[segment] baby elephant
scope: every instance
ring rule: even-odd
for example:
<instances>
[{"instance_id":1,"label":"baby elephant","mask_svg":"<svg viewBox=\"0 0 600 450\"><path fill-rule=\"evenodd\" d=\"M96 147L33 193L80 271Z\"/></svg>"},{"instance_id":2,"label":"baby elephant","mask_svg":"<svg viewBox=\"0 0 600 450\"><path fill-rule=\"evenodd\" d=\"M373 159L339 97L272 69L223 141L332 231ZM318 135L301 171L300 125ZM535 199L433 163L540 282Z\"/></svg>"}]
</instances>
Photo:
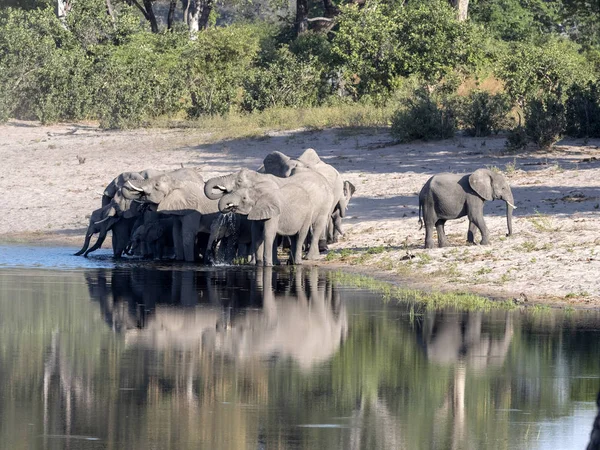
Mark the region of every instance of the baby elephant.
<instances>
[{"instance_id":1,"label":"baby elephant","mask_svg":"<svg viewBox=\"0 0 600 450\"><path fill-rule=\"evenodd\" d=\"M425 222L425 248L433 248L433 231L434 225L437 231L439 247L447 246L448 242L445 234L444 227L446 220L459 218L467 215L469 220L469 228L467 238L468 242L474 243L474 235L477 227L480 231L482 236L481 245L489 244L489 232L483 219L483 207L486 200L502 199L507 203L507 219L508 235L512 235L512 212L515 207L512 193L507 181L502 174L493 172L487 169L479 169L471 174L463 175L444 173L435 175L428 180L421 190L419 197L419 223L422 227ZM421 210L423 214L423 221L421 217Z\"/></svg>"}]
</instances>

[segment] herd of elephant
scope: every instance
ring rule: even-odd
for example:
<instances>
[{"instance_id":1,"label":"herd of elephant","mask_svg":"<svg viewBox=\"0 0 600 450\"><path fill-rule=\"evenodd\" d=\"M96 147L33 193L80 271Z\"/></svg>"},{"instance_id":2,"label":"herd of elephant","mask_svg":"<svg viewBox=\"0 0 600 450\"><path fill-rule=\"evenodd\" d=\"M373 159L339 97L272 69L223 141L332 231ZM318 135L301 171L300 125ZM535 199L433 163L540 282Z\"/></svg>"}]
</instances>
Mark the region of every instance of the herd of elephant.
<instances>
[{"instance_id":1,"label":"herd of elephant","mask_svg":"<svg viewBox=\"0 0 600 450\"><path fill-rule=\"evenodd\" d=\"M156 258L173 257L177 260L231 263L238 258L250 259L257 265L271 266L278 263L277 246L287 242L290 246L290 264L302 264L303 248L309 261L316 259L328 243L335 242L342 233L341 223L355 189L351 182L343 180L335 168L321 160L315 150L307 149L296 160L276 151L267 155L258 171L243 169L235 173L205 180L197 170L184 168L168 172L149 170L122 173L111 182L103 192L102 207L92 212L83 247L76 254L86 256L101 246L109 230L112 230L113 255L118 258L125 254ZM99 234L96 243L90 247L90 241L94 234Z\"/></svg>"},{"instance_id":2,"label":"herd of elephant","mask_svg":"<svg viewBox=\"0 0 600 450\"><path fill-rule=\"evenodd\" d=\"M101 246L111 229L113 253L116 258L126 254L160 259L166 257L189 262L201 260L205 263L247 261L266 266L278 264L277 246L289 244L289 264L301 264L303 259L314 260L343 234L342 222L355 189L353 184L343 178L334 167L322 161L314 149L307 149L296 159L277 151L266 156L261 167L256 171L244 169L234 173L205 180L197 170L184 168L168 172L148 169L140 172L124 172L114 179L103 192L102 207L92 212L83 247L76 255L87 255ZM446 220L469 216L468 242L474 243L476 229L481 232L481 244L490 244L489 233L483 218L483 205L486 200L500 199L506 201L508 234L512 234L512 212L515 207L511 189L502 174L484 168L467 175L436 174L426 182L419 195L419 223L425 225L425 248L433 248L433 232L435 227L440 248L448 244L444 228ZM99 234L96 243L90 247L90 240L94 234Z\"/></svg>"}]
</instances>

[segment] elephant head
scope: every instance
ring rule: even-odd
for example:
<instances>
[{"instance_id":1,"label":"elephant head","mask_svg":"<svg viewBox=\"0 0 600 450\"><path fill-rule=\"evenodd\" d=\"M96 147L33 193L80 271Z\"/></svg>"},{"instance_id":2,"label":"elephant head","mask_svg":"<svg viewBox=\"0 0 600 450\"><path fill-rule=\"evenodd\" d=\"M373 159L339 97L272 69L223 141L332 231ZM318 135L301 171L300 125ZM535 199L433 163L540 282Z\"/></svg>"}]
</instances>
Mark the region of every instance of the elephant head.
<instances>
[{"instance_id":1,"label":"elephant head","mask_svg":"<svg viewBox=\"0 0 600 450\"><path fill-rule=\"evenodd\" d=\"M498 199L505 201L507 205L507 209L506 213L507 221L508 235L512 235L512 215L513 209L516 209L512 192L508 183L503 175L487 169L478 169L469 176L469 186L482 198L488 201Z\"/></svg>"},{"instance_id":2,"label":"elephant head","mask_svg":"<svg viewBox=\"0 0 600 450\"><path fill-rule=\"evenodd\" d=\"M207 197L212 200L218 200L226 194L239 189L250 187L259 180L266 175L246 169L241 169L240 171L230 174L209 179L205 184L204 188L204 192Z\"/></svg>"},{"instance_id":3,"label":"elephant head","mask_svg":"<svg viewBox=\"0 0 600 450\"><path fill-rule=\"evenodd\" d=\"M272 174L278 177L285 178L291 176L293 169L298 165L298 160L293 159L278 151L276 151L267 155L263 161L263 167L264 173Z\"/></svg>"},{"instance_id":4,"label":"elephant head","mask_svg":"<svg viewBox=\"0 0 600 450\"><path fill-rule=\"evenodd\" d=\"M248 220L266 220L281 214L281 203L279 198L272 186L268 183L262 183L253 188L244 188L225 194L219 201L219 208L222 213L234 212L235 213L248 216Z\"/></svg>"},{"instance_id":5,"label":"elephant head","mask_svg":"<svg viewBox=\"0 0 600 450\"><path fill-rule=\"evenodd\" d=\"M191 211L207 212L206 204L207 200L202 193L204 182L202 177L194 171L189 169L182 169L177 171L172 172L148 179L136 184L128 182L124 190L127 197L134 197L141 202L157 205L157 211L172 214L185 214Z\"/></svg>"}]
</instances>

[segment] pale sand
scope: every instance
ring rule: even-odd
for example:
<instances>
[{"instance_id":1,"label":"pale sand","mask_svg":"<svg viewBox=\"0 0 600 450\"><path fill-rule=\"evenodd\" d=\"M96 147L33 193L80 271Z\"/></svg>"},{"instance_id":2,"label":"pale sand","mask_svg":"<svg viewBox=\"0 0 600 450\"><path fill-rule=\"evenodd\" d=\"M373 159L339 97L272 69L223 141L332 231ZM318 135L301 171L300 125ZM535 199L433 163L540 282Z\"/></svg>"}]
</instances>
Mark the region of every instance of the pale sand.
<instances>
[{"instance_id":1,"label":"pale sand","mask_svg":"<svg viewBox=\"0 0 600 450\"><path fill-rule=\"evenodd\" d=\"M344 224L345 234L341 242L330 246L331 250L356 249L384 246L386 251L359 259L360 266L352 265L352 270L370 274L394 282L435 289L477 292L501 298L526 298L530 301L589 307L600 307L600 141L563 141L552 151L513 155L504 153L504 138L457 138L440 142L396 144L387 132L341 129L276 133L257 139L243 139L204 144L209 141L207 134L191 129L103 131L92 125L63 125L47 126L26 122L12 122L0 127L0 190L5 193L0 211L0 242L28 242L40 245L60 243L80 247L90 212L100 206L100 195L106 184L121 172L150 168L170 169L201 166L205 177L232 172L242 167L257 169L266 155L275 149L295 157L311 146L357 188ZM481 167L499 168L508 176L516 202L513 237L506 238L505 204L501 201L488 202L485 210L492 241L490 246L466 245L467 222L465 218L447 222L446 229L453 247L428 250L423 249L424 233L418 226L418 191L432 174L443 172L467 173ZM360 256L352 252L343 259L349 265ZM341 264L338 259L321 264ZM86 159L81 165L77 156Z\"/></svg>"}]
</instances>

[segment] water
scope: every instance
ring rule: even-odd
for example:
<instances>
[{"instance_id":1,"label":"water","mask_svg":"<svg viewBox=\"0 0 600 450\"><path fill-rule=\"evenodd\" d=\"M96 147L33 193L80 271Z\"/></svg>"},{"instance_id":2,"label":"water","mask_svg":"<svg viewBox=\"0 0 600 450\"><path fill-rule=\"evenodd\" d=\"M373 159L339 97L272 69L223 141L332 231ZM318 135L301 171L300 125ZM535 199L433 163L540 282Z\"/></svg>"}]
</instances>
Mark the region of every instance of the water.
<instances>
[{"instance_id":1,"label":"water","mask_svg":"<svg viewBox=\"0 0 600 450\"><path fill-rule=\"evenodd\" d=\"M76 249L14 247L0 247L0 449L9 449L403 449L584 449L596 411L593 401L600 385L600 317L597 312L476 312L411 310L411 305L395 300L385 301L376 293L339 285L332 273L308 267L264 269L242 268L203 268L182 264L155 264L136 261L115 262L106 254L87 259L69 256Z\"/></svg>"}]
</instances>

